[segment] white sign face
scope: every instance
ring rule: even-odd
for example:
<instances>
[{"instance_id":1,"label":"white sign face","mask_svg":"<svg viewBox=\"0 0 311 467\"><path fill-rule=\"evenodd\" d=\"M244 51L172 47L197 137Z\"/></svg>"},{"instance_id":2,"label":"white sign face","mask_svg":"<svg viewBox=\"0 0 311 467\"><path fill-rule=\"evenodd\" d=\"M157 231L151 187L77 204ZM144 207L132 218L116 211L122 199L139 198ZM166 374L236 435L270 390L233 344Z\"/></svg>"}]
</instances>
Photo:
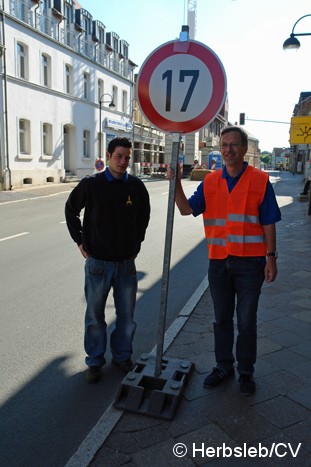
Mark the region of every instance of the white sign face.
<instances>
[{"instance_id":1,"label":"white sign face","mask_svg":"<svg viewBox=\"0 0 311 467\"><path fill-rule=\"evenodd\" d=\"M177 41L168 42L157 49L146 59L139 74L137 84L137 96L142 112L150 123L164 131L180 133L188 133L196 131L206 125L215 118L224 103L226 92L226 78L223 66L213 51L203 44L191 40L184 43Z\"/></svg>"},{"instance_id":2,"label":"white sign face","mask_svg":"<svg viewBox=\"0 0 311 467\"><path fill-rule=\"evenodd\" d=\"M151 77L149 86L150 98L152 104L158 113L165 118L175 122L180 122L194 119L203 112L210 102L213 90L213 83L210 71L200 59L191 55L181 54L171 56L160 63L154 71Z\"/></svg>"}]
</instances>

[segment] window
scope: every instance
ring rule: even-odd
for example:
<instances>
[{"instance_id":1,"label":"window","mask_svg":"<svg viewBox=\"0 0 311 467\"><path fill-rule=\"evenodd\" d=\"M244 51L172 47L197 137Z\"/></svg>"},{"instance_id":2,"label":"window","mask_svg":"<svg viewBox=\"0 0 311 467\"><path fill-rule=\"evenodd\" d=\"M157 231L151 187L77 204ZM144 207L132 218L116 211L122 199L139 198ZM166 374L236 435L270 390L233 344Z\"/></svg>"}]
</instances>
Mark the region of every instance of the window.
<instances>
[{"instance_id":1,"label":"window","mask_svg":"<svg viewBox=\"0 0 311 467\"><path fill-rule=\"evenodd\" d=\"M113 101L116 107L115 108L117 111L118 103L118 90L117 86L113 86L112 89L112 95Z\"/></svg>"},{"instance_id":2,"label":"window","mask_svg":"<svg viewBox=\"0 0 311 467\"><path fill-rule=\"evenodd\" d=\"M17 13L17 17L21 20L27 23L29 22L29 10L28 6L26 2L19 1L17 4L17 10L16 8Z\"/></svg>"},{"instance_id":3,"label":"window","mask_svg":"<svg viewBox=\"0 0 311 467\"><path fill-rule=\"evenodd\" d=\"M90 78L88 73L84 72L83 75L83 98L85 99L89 99L90 87Z\"/></svg>"},{"instance_id":4,"label":"window","mask_svg":"<svg viewBox=\"0 0 311 467\"><path fill-rule=\"evenodd\" d=\"M124 91L122 93L122 112L125 113L129 113L128 105L127 100L128 100L127 97L127 93L128 92Z\"/></svg>"},{"instance_id":5,"label":"window","mask_svg":"<svg viewBox=\"0 0 311 467\"><path fill-rule=\"evenodd\" d=\"M113 36L113 44L112 46L115 52L119 52L119 36L115 36L114 38Z\"/></svg>"},{"instance_id":6,"label":"window","mask_svg":"<svg viewBox=\"0 0 311 467\"><path fill-rule=\"evenodd\" d=\"M90 156L90 133L88 130L84 130L83 133L83 157L85 158L89 158Z\"/></svg>"},{"instance_id":7,"label":"window","mask_svg":"<svg viewBox=\"0 0 311 467\"><path fill-rule=\"evenodd\" d=\"M108 66L107 61L107 52L105 46L105 33L104 24L103 26L101 22L99 25L98 23L98 45L95 50L97 51L97 61L103 65Z\"/></svg>"},{"instance_id":8,"label":"window","mask_svg":"<svg viewBox=\"0 0 311 467\"><path fill-rule=\"evenodd\" d=\"M73 69L71 65L65 64L65 92L68 94L73 94Z\"/></svg>"},{"instance_id":9,"label":"window","mask_svg":"<svg viewBox=\"0 0 311 467\"><path fill-rule=\"evenodd\" d=\"M42 54L41 58L42 70L42 82L43 86L50 87L51 85L51 60L49 56L45 54Z\"/></svg>"},{"instance_id":10,"label":"window","mask_svg":"<svg viewBox=\"0 0 311 467\"><path fill-rule=\"evenodd\" d=\"M24 119L20 119L19 122L19 153L22 154L30 154L30 123L29 121Z\"/></svg>"},{"instance_id":11,"label":"window","mask_svg":"<svg viewBox=\"0 0 311 467\"><path fill-rule=\"evenodd\" d=\"M47 123L43 123L42 126L42 151L43 155L46 155L51 156L52 154L52 125Z\"/></svg>"},{"instance_id":12,"label":"window","mask_svg":"<svg viewBox=\"0 0 311 467\"><path fill-rule=\"evenodd\" d=\"M104 83L102 79L98 79L98 92L97 94L98 100L99 103L101 99L101 97L104 93Z\"/></svg>"},{"instance_id":13,"label":"window","mask_svg":"<svg viewBox=\"0 0 311 467\"><path fill-rule=\"evenodd\" d=\"M65 2L64 10L65 14L65 25L64 38L65 44L71 47L73 47L73 43L74 35L72 30L73 16L73 9L72 5L67 2Z\"/></svg>"},{"instance_id":14,"label":"window","mask_svg":"<svg viewBox=\"0 0 311 467\"><path fill-rule=\"evenodd\" d=\"M18 77L23 79L27 79L28 65L27 67L28 53L28 48L24 44L18 43L17 44L17 75Z\"/></svg>"}]
</instances>

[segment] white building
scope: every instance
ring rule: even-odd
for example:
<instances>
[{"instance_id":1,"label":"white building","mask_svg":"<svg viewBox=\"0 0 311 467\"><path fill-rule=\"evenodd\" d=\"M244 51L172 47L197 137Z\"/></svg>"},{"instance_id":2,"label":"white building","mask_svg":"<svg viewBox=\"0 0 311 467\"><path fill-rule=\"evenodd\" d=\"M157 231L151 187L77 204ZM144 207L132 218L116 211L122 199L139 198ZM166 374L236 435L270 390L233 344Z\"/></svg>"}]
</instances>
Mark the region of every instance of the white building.
<instances>
[{"instance_id":1,"label":"white building","mask_svg":"<svg viewBox=\"0 0 311 467\"><path fill-rule=\"evenodd\" d=\"M74 0L4 0L0 8L1 27L0 34L0 110L2 116L0 130L0 189L5 190L31 184L35 185L64 181L67 173L80 177L93 172L96 158L104 157L109 140L116 136L126 136L132 139L133 134L132 115L134 72L135 64L129 60L129 45L114 32L108 31L103 23L94 18ZM108 106L112 101L115 105L114 109Z\"/></svg>"}]
</instances>

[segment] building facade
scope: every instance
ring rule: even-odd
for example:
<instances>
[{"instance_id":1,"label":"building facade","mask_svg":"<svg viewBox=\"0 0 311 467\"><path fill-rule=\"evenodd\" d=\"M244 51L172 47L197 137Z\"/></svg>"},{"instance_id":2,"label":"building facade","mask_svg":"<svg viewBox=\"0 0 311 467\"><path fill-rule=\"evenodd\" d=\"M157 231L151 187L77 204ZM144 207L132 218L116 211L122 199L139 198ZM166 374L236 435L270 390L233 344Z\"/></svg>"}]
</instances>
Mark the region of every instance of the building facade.
<instances>
[{"instance_id":1,"label":"building facade","mask_svg":"<svg viewBox=\"0 0 311 467\"><path fill-rule=\"evenodd\" d=\"M2 190L21 187L27 184L39 185L64 181L70 173L79 178L94 171L96 158L104 158L108 142L115 136L133 137L133 94L135 65L129 58L129 44L95 18L77 2L70 0L4 0L0 8L1 21L0 38L0 102L2 119L0 129L0 185Z\"/></svg>"}]
</instances>

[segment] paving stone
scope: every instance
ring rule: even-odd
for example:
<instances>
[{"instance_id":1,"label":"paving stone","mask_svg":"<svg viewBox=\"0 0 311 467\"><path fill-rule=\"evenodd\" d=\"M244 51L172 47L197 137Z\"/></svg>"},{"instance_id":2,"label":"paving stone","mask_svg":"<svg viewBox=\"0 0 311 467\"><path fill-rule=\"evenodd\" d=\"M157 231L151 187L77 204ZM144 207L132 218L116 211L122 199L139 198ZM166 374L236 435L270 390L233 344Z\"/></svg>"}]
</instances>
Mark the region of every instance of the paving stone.
<instances>
[{"instance_id":1,"label":"paving stone","mask_svg":"<svg viewBox=\"0 0 311 467\"><path fill-rule=\"evenodd\" d=\"M267 309L260 306L259 310L258 311L258 316L259 320L268 321L272 321L279 318L282 318L284 315L279 309L277 306ZM261 301L260 304L261 306Z\"/></svg>"},{"instance_id":2,"label":"paving stone","mask_svg":"<svg viewBox=\"0 0 311 467\"><path fill-rule=\"evenodd\" d=\"M102 467L106 466L113 467L119 467L122 465L126 465L128 466L131 459L131 456L122 452L104 446L104 447L99 450L92 461L92 467Z\"/></svg>"},{"instance_id":3,"label":"paving stone","mask_svg":"<svg viewBox=\"0 0 311 467\"><path fill-rule=\"evenodd\" d=\"M261 337L267 337L271 336L271 339L274 341L273 336L281 331L280 327L274 324L275 323L271 320L269 321L265 321L259 320L258 325L257 332L258 338Z\"/></svg>"},{"instance_id":4,"label":"paving stone","mask_svg":"<svg viewBox=\"0 0 311 467\"><path fill-rule=\"evenodd\" d=\"M275 352L282 349L282 346L275 342L264 337L262 337L257 340L257 352L258 356L259 356Z\"/></svg>"},{"instance_id":5,"label":"paving stone","mask_svg":"<svg viewBox=\"0 0 311 467\"><path fill-rule=\"evenodd\" d=\"M121 452L125 454L130 454L137 451L140 447L139 444L135 438L132 433L125 433L114 430L109 436L105 442L105 446L117 452Z\"/></svg>"},{"instance_id":6,"label":"paving stone","mask_svg":"<svg viewBox=\"0 0 311 467\"><path fill-rule=\"evenodd\" d=\"M290 392L304 388L305 385L304 380L296 376L289 372L283 371L279 371L281 372L276 373L260 378L260 384L268 388L276 394L285 395Z\"/></svg>"},{"instance_id":7,"label":"paving stone","mask_svg":"<svg viewBox=\"0 0 311 467\"><path fill-rule=\"evenodd\" d=\"M311 325L308 323L304 323L299 320L291 318L292 317L284 317L281 319L276 319L273 323L285 330L289 330L306 338L309 338L311 334Z\"/></svg>"},{"instance_id":8,"label":"paving stone","mask_svg":"<svg viewBox=\"0 0 311 467\"><path fill-rule=\"evenodd\" d=\"M292 346L291 349L293 351L301 355L310 359L311 359L311 344L310 340L304 340L304 341L297 345Z\"/></svg>"},{"instance_id":9,"label":"paving stone","mask_svg":"<svg viewBox=\"0 0 311 467\"><path fill-rule=\"evenodd\" d=\"M273 424L279 428L284 428L297 423L308 418L308 411L303 408L286 397L280 396L272 399L273 400L266 401L260 404L256 405L256 410L263 416Z\"/></svg>"},{"instance_id":10,"label":"paving stone","mask_svg":"<svg viewBox=\"0 0 311 467\"><path fill-rule=\"evenodd\" d=\"M168 427L169 432L174 438L181 435L212 423L212 422L208 417L208 415L205 410L202 410L202 403L201 399L196 399L190 401L182 400L177 410L176 414L174 418L170 423L169 428Z\"/></svg>"},{"instance_id":11,"label":"paving stone","mask_svg":"<svg viewBox=\"0 0 311 467\"><path fill-rule=\"evenodd\" d=\"M142 414L137 414L128 412L124 412L123 416L120 420L117 425L117 430L121 432L135 432L141 430L149 429L151 427L155 429L164 422L160 419L156 418L147 416Z\"/></svg>"},{"instance_id":12,"label":"paving stone","mask_svg":"<svg viewBox=\"0 0 311 467\"><path fill-rule=\"evenodd\" d=\"M293 296L306 297L307 297L311 298L311 290L308 288L300 288L292 293Z\"/></svg>"},{"instance_id":13,"label":"paving stone","mask_svg":"<svg viewBox=\"0 0 311 467\"><path fill-rule=\"evenodd\" d=\"M283 430L284 434L290 438L293 441L297 443L301 442L303 448L311 453L311 421L310 416L309 418L287 428L287 429Z\"/></svg>"},{"instance_id":14,"label":"paving stone","mask_svg":"<svg viewBox=\"0 0 311 467\"><path fill-rule=\"evenodd\" d=\"M303 389L297 391L289 392L287 396L295 401L296 401L303 406L308 409L311 410L311 381L309 385Z\"/></svg>"},{"instance_id":15,"label":"paving stone","mask_svg":"<svg viewBox=\"0 0 311 467\"><path fill-rule=\"evenodd\" d=\"M263 359L268 362L280 368L281 369L289 369L292 367L297 365L303 361L307 362L307 358L304 357L288 349L284 349L279 351L262 356Z\"/></svg>"},{"instance_id":16,"label":"paving stone","mask_svg":"<svg viewBox=\"0 0 311 467\"><path fill-rule=\"evenodd\" d=\"M211 371L215 365L215 358L214 351L210 350L211 351L204 352L197 355L193 355L191 361L195 364L195 368L198 373L203 374L204 374Z\"/></svg>"},{"instance_id":17,"label":"paving stone","mask_svg":"<svg viewBox=\"0 0 311 467\"><path fill-rule=\"evenodd\" d=\"M230 416L225 419L220 420L219 424L223 430L231 436L237 443L251 443L262 440L267 436L270 436L278 432L278 429L270 422L268 420L257 413L256 408L252 407L239 412L237 410L234 417Z\"/></svg>"},{"instance_id":18,"label":"paving stone","mask_svg":"<svg viewBox=\"0 0 311 467\"><path fill-rule=\"evenodd\" d=\"M290 347L301 342L301 338L302 337L297 334L290 331L283 331L273 335L273 340L281 345L286 348Z\"/></svg>"},{"instance_id":19,"label":"paving stone","mask_svg":"<svg viewBox=\"0 0 311 467\"><path fill-rule=\"evenodd\" d=\"M184 467L192 467L196 464L186 455L185 457L176 457L173 452L173 449L176 444L176 440L172 439L168 439L168 440L150 447L144 449L137 452L132 455L132 459L135 465L139 467L158 467L164 465L167 467L176 467L176 465Z\"/></svg>"},{"instance_id":20,"label":"paving stone","mask_svg":"<svg viewBox=\"0 0 311 467\"><path fill-rule=\"evenodd\" d=\"M294 314L293 317L294 318L302 321L307 323L311 323L311 312L310 314L311 307L311 303L309 303L309 305L305 307L309 309ZM308 299L303 299L306 301L311 301ZM303 306L302 304L301 306Z\"/></svg>"},{"instance_id":21,"label":"paving stone","mask_svg":"<svg viewBox=\"0 0 311 467\"><path fill-rule=\"evenodd\" d=\"M311 360L307 361L303 360L296 366L289 369L288 368L288 372L293 374L297 376L306 383L307 382L309 386L311 382Z\"/></svg>"},{"instance_id":22,"label":"paving stone","mask_svg":"<svg viewBox=\"0 0 311 467\"><path fill-rule=\"evenodd\" d=\"M206 395L206 390L203 386L204 376L196 370L192 373L192 374L185 388L183 393L183 397L189 401L191 401L197 399Z\"/></svg>"},{"instance_id":23,"label":"paving stone","mask_svg":"<svg viewBox=\"0 0 311 467\"><path fill-rule=\"evenodd\" d=\"M224 444L229 447L233 448L235 445L234 440L216 424L210 424L201 428L188 433L188 434L175 438L175 441L181 443L185 444L187 446L189 458L195 462L195 465L204 465L208 459L212 459L206 455L206 449L210 447L215 448L220 447Z\"/></svg>"}]
</instances>

